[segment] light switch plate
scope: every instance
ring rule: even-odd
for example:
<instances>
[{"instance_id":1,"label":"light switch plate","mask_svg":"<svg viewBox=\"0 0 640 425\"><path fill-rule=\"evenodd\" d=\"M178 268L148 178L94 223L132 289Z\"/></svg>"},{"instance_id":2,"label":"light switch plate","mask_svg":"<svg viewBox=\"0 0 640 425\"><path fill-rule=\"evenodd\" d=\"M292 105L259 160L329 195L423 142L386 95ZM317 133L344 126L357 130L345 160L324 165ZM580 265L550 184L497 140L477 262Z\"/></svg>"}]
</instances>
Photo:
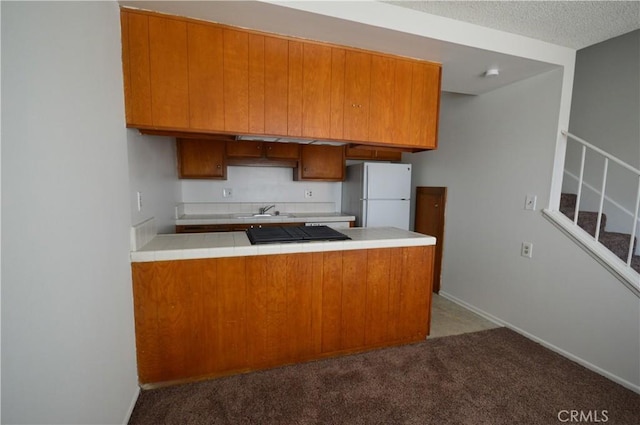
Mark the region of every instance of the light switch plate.
<instances>
[{"instance_id":1,"label":"light switch plate","mask_svg":"<svg viewBox=\"0 0 640 425\"><path fill-rule=\"evenodd\" d=\"M230 188L224 188L223 191L223 196L224 198L228 198L232 197L233 193L233 190Z\"/></svg>"},{"instance_id":2,"label":"light switch plate","mask_svg":"<svg viewBox=\"0 0 640 425\"><path fill-rule=\"evenodd\" d=\"M526 197L525 202L525 210L528 210L535 211L537 199L537 196L532 194L528 194Z\"/></svg>"}]
</instances>

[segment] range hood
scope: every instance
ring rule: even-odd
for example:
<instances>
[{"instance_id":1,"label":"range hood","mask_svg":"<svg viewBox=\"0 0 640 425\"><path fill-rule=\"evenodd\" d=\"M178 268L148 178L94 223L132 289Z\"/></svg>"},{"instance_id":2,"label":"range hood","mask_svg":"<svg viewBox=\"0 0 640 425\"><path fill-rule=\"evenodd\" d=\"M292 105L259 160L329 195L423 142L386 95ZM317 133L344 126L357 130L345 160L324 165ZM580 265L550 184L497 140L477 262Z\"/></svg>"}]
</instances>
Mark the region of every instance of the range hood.
<instances>
[{"instance_id":1,"label":"range hood","mask_svg":"<svg viewBox=\"0 0 640 425\"><path fill-rule=\"evenodd\" d=\"M309 144L327 145L336 146L344 146L350 143L315 139L304 139L286 138L270 136L250 135L237 135L234 140L241 141L260 141L265 142L286 143Z\"/></svg>"}]
</instances>

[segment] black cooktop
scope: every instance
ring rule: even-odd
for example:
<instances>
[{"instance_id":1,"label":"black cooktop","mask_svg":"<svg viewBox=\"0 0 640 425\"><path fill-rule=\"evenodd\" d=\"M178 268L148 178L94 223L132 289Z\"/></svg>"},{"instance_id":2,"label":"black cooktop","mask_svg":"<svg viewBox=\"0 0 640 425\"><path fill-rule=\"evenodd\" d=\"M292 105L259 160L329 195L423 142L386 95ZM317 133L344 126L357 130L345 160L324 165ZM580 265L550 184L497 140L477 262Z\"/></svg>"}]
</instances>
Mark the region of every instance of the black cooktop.
<instances>
[{"instance_id":1,"label":"black cooktop","mask_svg":"<svg viewBox=\"0 0 640 425\"><path fill-rule=\"evenodd\" d=\"M252 244L284 243L291 242L329 241L350 239L351 238L327 226L323 225L321 226L304 226L296 227L292 226L282 227L284 226L273 227L251 228L246 230L247 235Z\"/></svg>"}]
</instances>

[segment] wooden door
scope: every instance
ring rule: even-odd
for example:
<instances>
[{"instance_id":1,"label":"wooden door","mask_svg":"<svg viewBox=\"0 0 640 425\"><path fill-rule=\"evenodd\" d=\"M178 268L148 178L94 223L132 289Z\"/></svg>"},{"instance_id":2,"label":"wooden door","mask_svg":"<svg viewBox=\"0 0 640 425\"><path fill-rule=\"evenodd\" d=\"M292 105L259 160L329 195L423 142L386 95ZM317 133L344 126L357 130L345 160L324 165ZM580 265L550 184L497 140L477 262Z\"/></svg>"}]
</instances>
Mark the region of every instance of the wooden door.
<instances>
[{"instance_id":1,"label":"wooden door","mask_svg":"<svg viewBox=\"0 0 640 425\"><path fill-rule=\"evenodd\" d=\"M417 187L416 192L416 206L414 228L416 232L436 237L437 239L433 272L433 291L438 293L440 288L441 272L443 249L445 221L446 187Z\"/></svg>"}]
</instances>

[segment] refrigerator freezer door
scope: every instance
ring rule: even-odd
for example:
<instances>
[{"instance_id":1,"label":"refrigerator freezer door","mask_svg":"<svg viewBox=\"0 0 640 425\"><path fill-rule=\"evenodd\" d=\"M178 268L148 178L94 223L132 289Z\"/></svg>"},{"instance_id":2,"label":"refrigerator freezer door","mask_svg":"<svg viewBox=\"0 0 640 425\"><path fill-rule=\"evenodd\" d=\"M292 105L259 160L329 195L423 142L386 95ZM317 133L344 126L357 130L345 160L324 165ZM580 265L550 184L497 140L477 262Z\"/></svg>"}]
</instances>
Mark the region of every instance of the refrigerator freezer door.
<instances>
[{"instance_id":1,"label":"refrigerator freezer door","mask_svg":"<svg viewBox=\"0 0 640 425\"><path fill-rule=\"evenodd\" d=\"M365 196L368 199L410 199L411 185L411 164L377 163L365 163L364 175L366 191Z\"/></svg>"},{"instance_id":2,"label":"refrigerator freezer door","mask_svg":"<svg viewBox=\"0 0 640 425\"><path fill-rule=\"evenodd\" d=\"M410 204L410 200L365 200L363 203L363 213L362 226L367 227L389 226L399 228L405 230L409 230Z\"/></svg>"}]
</instances>

